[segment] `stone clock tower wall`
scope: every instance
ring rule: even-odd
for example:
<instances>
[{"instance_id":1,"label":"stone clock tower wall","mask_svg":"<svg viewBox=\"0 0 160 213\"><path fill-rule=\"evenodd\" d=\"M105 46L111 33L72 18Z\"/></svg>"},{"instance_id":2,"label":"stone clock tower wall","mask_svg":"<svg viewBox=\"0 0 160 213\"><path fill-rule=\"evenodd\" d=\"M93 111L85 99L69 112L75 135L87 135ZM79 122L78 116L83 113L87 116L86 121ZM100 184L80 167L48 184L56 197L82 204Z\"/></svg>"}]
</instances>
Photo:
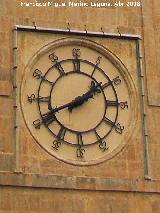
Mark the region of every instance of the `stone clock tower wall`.
<instances>
[{"instance_id":1,"label":"stone clock tower wall","mask_svg":"<svg viewBox=\"0 0 160 213\"><path fill-rule=\"evenodd\" d=\"M160 134L159 126L160 114L160 4L159 0L141 0L141 7L126 7L129 1L123 0L124 6L117 6L93 7L90 0L84 1L87 6L81 5L75 7L69 6L69 1L57 1L62 6L57 7L55 3L50 7L44 7L32 6L37 1L1 0L0 5L0 122L0 212L52 212L75 213L120 212L124 213L137 212L160 212L160 146L159 142ZM17 111L20 112L20 105L16 100L20 90L16 86L21 84L21 69L17 72L16 81L14 79L17 66L21 67L25 66L25 62L29 60L30 52L43 46L47 40L64 37L64 34L60 35L55 33L53 37L45 32L40 31L36 32L36 27L46 28L83 31L87 33L81 37L90 39L108 47L114 53L120 58L131 72L137 83L137 107L138 111L137 120L137 125L131 139L124 149L111 159L97 165L84 167L67 164L56 159L44 151L34 140L25 126L22 116L17 119ZM104 33L108 33L108 38L88 37L87 32L95 32ZM25 26L34 29L31 31L24 30ZM17 41L14 40L14 33L17 33ZM20 24L23 30L17 30ZM111 5L117 1L110 0ZM138 1L132 1L138 5ZM32 3L29 7L26 3ZM48 3L44 0L39 2ZM35 36L40 43L36 42ZM130 39L133 37L137 39Z\"/></svg>"}]
</instances>

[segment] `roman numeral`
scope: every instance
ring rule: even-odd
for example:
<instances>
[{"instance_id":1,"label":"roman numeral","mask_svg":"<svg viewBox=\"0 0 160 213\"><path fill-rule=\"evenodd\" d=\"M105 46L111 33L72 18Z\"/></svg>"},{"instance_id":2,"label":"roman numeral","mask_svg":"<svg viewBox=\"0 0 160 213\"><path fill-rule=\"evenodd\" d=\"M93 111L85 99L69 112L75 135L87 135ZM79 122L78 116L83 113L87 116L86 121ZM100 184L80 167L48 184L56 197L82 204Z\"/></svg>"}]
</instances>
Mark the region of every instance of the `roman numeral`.
<instances>
[{"instance_id":1,"label":"roman numeral","mask_svg":"<svg viewBox=\"0 0 160 213\"><path fill-rule=\"evenodd\" d=\"M50 96L44 97L40 96L36 99L39 103L43 102L41 103L48 103L48 109L51 110L52 109L51 104Z\"/></svg>"},{"instance_id":2,"label":"roman numeral","mask_svg":"<svg viewBox=\"0 0 160 213\"><path fill-rule=\"evenodd\" d=\"M96 69L100 63L100 61L102 57L100 56L99 56L96 61L96 63L93 70L91 74L91 76L93 76Z\"/></svg>"},{"instance_id":3,"label":"roman numeral","mask_svg":"<svg viewBox=\"0 0 160 213\"><path fill-rule=\"evenodd\" d=\"M111 126L112 127L114 127L115 131L120 134L122 134L124 129L124 126L120 126L122 125L118 123L116 125L115 122L114 122L109 119L105 117L104 120L104 122Z\"/></svg>"},{"instance_id":4,"label":"roman numeral","mask_svg":"<svg viewBox=\"0 0 160 213\"><path fill-rule=\"evenodd\" d=\"M74 59L72 60L74 68L75 73L76 72L80 72L80 62L79 58L81 54L80 49L78 49L74 48L72 51L72 52Z\"/></svg>"},{"instance_id":5,"label":"roman numeral","mask_svg":"<svg viewBox=\"0 0 160 213\"><path fill-rule=\"evenodd\" d=\"M80 133L78 133L77 136L78 145L81 146L83 146L82 134Z\"/></svg>"},{"instance_id":6,"label":"roman numeral","mask_svg":"<svg viewBox=\"0 0 160 213\"><path fill-rule=\"evenodd\" d=\"M50 111L46 113L41 115L42 117L42 121L39 119L38 119L34 121L33 120L33 124L36 129L40 129L41 125L44 124L47 126L49 125L54 121L56 121L55 116L53 113L54 112L50 112Z\"/></svg>"},{"instance_id":7,"label":"roman numeral","mask_svg":"<svg viewBox=\"0 0 160 213\"><path fill-rule=\"evenodd\" d=\"M62 67L60 62L56 62L55 66L58 70L60 72L60 76L61 75L65 74L65 72L63 68L64 67Z\"/></svg>"},{"instance_id":8,"label":"roman numeral","mask_svg":"<svg viewBox=\"0 0 160 213\"><path fill-rule=\"evenodd\" d=\"M108 88L107 87L112 85L113 84L116 86L120 84L121 84L121 80L119 76L116 76L112 81L110 80L106 83L103 85L102 84L102 89Z\"/></svg>"},{"instance_id":9,"label":"roman numeral","mask_svg":"<svg viewBox=\"0 0 160 213\"><path fill-rule=\"evenodd\" d=\"M53 143L52 148L57 151L61 145L61 140L64 140L65 135L66 131L66 127L65 129L62 125L57 135L57 140L54 140Z\"/></svg>"},{"instance_id":10,"label":"roman numeral","mask_svg":"<svg viewBox=\"0 0 160 213\"><path fill-rule=\"evenodd\" d=\"M105 123L106 123L111 126L114 126L115 124L116 123L112 121L106 117L103 118L105 119L103 119Z\"/></svg>"},{"instance_id":11,"label":"roman numeral","mask_svg":"<svg viewBox=\"0 0 160 213\"><path fill-rule=\"evenodd\" d=\"M59 56L55 55L54 51L53 53L49 55L49 60L50 58L51 62L55 63L55 67L57 68L60 73L60 75L66 74L65 73L65 72L63 68L64 67L62 67L60 62L58 62L58 57Z\"/></svg>"},{"instance_id":12,"label":"roman numeral","mask_svg":"<svg viewBox=\"0 0 160 213\"><path fill-rule=\"evenodd\" d=\"M109 106L118 106L119 105L118 101L106 100L106 104L107 108Z\"/></svg>"},{"instance_id":13,"label":"roman numeral","mask_svg":"<svg viewBox=\"0 0 160 213\"><path fill-rule=\"evenodd\" d=\"M55 114L54 116L53 112L49 112L51 111L48 112L44 114L42 114L42 120L45 125L49 126L52 122L56 120L55 118Z\"/></svg>"},{"instance_id":14,"label":"roman numeral","mask_svg":"<svg viewBox=\"0 0 160 213\"><path fill-rule=\"evenodd\" d=\"M117 106L115 107L120 106L121 110L122 109L128 108L128 102L127 101L118 103L118 100L114 101L110 100L106 100L106 107L111 106Z\"/></svg>"},{"instance_id":15,"label":"roman numeral","mask_svg":"<svg viewBox=\"0 0 160 213\"><path fill-rule=\"evenodd\" d=\"M43 79L42 80L47 82L51 84L52 84L54 83L45 78L45 76L41 73L43 72L38 69L35 69L32 75L32 76L38 80L41 79L39 80Z\"/></svg>"},{"instance_id":16,"label":"roman numeral","mask_svg":"<svg viewBox=\"0 0 160 213\"><path fill-rule=\"evenodd\" d=\"M50 96L44 97L40 96L36 99L40 102L49 102L50 100Z\"/></svg>"},{"instance_id":17,"label":"roman numeral","mask_svg":"<svg viewBox=\"0 0 160 213\"><path fill-rule=\"evenodd\" d=\"M99 143L99 147L103 152L107 150L109 148L106 142L102 140L102 139L99 134L98 134L96 130L93 132L95 132L97 139L98 137Z\"/></svg>"},{"instance_id":18,"label":"roman numeral","mask_svg":"<svg viewBox=\"0 0 160 213\"><path fill-rule=\"evenodd\" d=\"M64 140L65 135L66 131L66 128L62 126L61 127L57 135L58 142L60 140Z\"/></svg>"},{"instance_id":19,"label":"roman numeral","mask_svg":"<svg viewBox=\"0 0 160 213\"><path fill-rule=\"evenodd\" d=\"M31 94L30 96L27 95L28 102L32 103L36 101L40 103L41 102L48 103L48 109L51 109L50 96L44 97L40 96L36 97L35 94Z\"/></svg>"},{"instance_id":20,"label":"roman numeral","mask_svg":"<svg viewBox=\"0 0 160 213\"><path fill-rule=\"evenodd\" d=\"M74 71L76 72L80 72L80 61L77 57L77 59L73 59Z\"/></svg>"},{"instance_id":21,"label":"roman numeral","mask_svg":"<svg viewBox=\"0 0 160 213\"><path fill-rule=\"evenodd\" d=\"M108 88L107 87L112 85L112 81L110 81L102 85L102 89Z\"/></svg>"},{"instance_id":22,"label":"roman numeral","mask_svg":"<svg viewBox=\"0 0 160 213\"><path fill-rule=\"evenodd\" d=\"M83 158L84 156L85 149L81 147L84 145L83 144L82 135L83 134L79 133L77 134L78 146L76 153L78 158Z\"/></svg>"}]
</instances>

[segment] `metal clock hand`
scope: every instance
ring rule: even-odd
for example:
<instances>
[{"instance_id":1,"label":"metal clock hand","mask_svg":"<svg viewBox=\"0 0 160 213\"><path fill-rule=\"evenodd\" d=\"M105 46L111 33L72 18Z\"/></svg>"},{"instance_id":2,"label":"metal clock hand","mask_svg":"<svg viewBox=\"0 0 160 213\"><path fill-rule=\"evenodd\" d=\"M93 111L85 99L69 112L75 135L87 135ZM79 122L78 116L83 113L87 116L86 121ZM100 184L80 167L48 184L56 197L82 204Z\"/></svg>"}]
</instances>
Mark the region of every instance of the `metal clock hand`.
<instances>
[{"instance_id":1,"label":"metal clock hand","mask_svg":"<svg viewBox=\"0 0 160 213\"><path fill-rule=\"evenodd\" d=\"M72 110L73 109L83 104L83 103L88 101L88 99L93 98L93 96L97 93L101 93L101 90L97 87L101 87L99 86L103 83L102 82L95 84L95 83L93 80L91 83L90 90L85 93L81 96L76 97L71 103L68 107L68 108L71 112Z\"/></svg>"},{"instance_id":2,"label":"metal clock hand","mask_svg":"<svg viewBox=\"0 0 160 213\"><path fill-rule=\"evenodd\" d=\"M88 91L81 96L77 96L75 99L68 103L59 107L57 107L53 109L50 110L49 114L56 114L54 113L58 112L63 109L68 108L68 110L72 111L75 108L83 104L83 103L88 101L88 99L93 98L93 96L97 93L101 93L101 90L99 88L102 83L102 82L95 84L94 80L93 82L92 80L91 85L89 91Z\"/></svg>"}]
</instances>

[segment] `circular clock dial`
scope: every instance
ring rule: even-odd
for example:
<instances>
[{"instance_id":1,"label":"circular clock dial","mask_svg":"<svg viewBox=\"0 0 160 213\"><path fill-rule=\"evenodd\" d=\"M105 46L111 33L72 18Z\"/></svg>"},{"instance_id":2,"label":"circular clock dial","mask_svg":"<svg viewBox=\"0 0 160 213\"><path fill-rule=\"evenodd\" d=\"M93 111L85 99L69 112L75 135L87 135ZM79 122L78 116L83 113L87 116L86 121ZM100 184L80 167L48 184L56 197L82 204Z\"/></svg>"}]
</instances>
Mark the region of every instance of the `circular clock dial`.
<instances>
[{"instance_id":1,"label":"circular clock dial","mask_svg":"<svg viewBox=\"0 0 160 213\"><path fill-rule=\"evenodd\" d=\"M36 54L26 68L22 84L21 93L21 102L22 110L26 124L35 140L49 153L55 157L66 162L77 165L90 165L98 163L110 158L117 154L124 146L128 141L131 135L134 122L133 117L136 112L134 106L136 97L130 95L134 90L134 86L129 74L125 68L115 56L111 54L108 50L94 42L79 39L65 38L49 44L40 50Z\"/></svg>"},{"instance_id":2,"label":"circular clock dial","mask_svg":"<svg viewBox=\"0 0 160 213\"><path fill-rule=\"evenodd\" d=\"M91 93L89 99L87 97L82 100L83 103L74 107L74 105L72 110L68 110L67 106L64 110L59 110L59 113L55 114L57 121L61 123L60 124L64 126L69 130L76 133L77 132L84 132L91 131L100 123L103 118L105 114L105 96L103 92L99 89L99 95L96 95L96 91L95 90L95 95ZM82 95L83 95L87 92L89 92L92 85L96 85L98 83L95 79L88 75L82 72L78 73L72 72L67 73L69 74L60 77L56 82L51 93L51 104L52 108L54 108L59 105L64 105L71 102L75 101L76 103L76 97L78 97L82 99ZM64 93L65 87L67 89L67 93L65 96ZM82 106L81 105L85 105L85 109L84 111ZM103 103L99 106L98 104L99 102ZM61 99L61 103L59 103L59 99Z\"/></svg>"}]
</instances>

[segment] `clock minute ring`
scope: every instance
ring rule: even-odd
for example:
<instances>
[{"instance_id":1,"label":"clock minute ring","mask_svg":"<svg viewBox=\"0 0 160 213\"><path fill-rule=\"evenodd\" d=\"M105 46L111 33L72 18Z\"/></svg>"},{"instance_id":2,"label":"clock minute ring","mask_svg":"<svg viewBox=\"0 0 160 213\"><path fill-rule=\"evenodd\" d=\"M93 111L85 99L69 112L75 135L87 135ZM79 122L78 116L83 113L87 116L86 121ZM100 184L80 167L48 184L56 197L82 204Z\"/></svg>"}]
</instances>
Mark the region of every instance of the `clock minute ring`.
<instances>
[{"instance_id":1,"label":"clock minute ring","mask_svg":"<svg viewBox=\"0 0 160 213\"><path fill-rule=\"evenodd\" d=\"M87 81L88 83L87 85L90 85L89 90L89 91L83 93L86 89L85 87L86 84L82 84L84 85L83 88L81 97L80 103L82 100L86 100L86 103L89 98L92 98L93 93L101 93L101 101L103 98L104 103L104 107L105 105L105 96L104 92L101 88L101 82L99 82L93 77L88 74L89 73L83 72L82 71L80 72L71 71L66 74L68 75L60 76L58 77L50 92L52 103L52 108L57 105L58 102L59 105L59 100L57 103L55 100L55 98L60 96L63 92L61 88L61 86L67 87L64 86L65 82L66 81L62 79L68 78L69 82L69 86L71 82L73 82L75 81L70 79L76 79L74 78L80 79L79 82L79 86L81 87L83 80L88 79ZM59 114L56 115L57 119L57 121L61 126L63 125L69 131L76 134L80 132L82 133L86 133L93 130L101 121L105 114L105 107L104 108L102 112L101 110L101 119L99 116L99 120L97 120L96 124L93 125L83 130L73 128L70 128L70 126L66 126L64 122L61 121L61 119L59 119ZM76 91L75 93L77 95L74 97L72 94L72 101L71 100L74 107L74 102L72 102L74 99L75 102L78 106L79 104L79 100L77 100L75 101L75 98L76 97L77 99L79 95L78 92L79 91L80 90L76 89L77 84L73 83L74 86L71 88ZM98 102L93 106L93 102L92 104L92 108L93 107L98 106ZM82 110L80 110L81 112L81 116L83 113L83 107ZM54 92L58 90L58 94ZM68 94L68 88L66 94ZM83 116L85 120L87 118L85 117ZM88 117L88 111L87 113L87 117ZM65 104L65 100L64 98L64 102ZM65 97L64 94L63 97ZM62 100L61 104L63 102ZM66 111L62 112L65 113L65 112ZM94 113L93 117L95 115ZM98 99L93 99L96 100Z\"/></svg>"},{"instance_id":2,"label":"clock minute ring","mask_svg":"<svg viewBox=\"0 0 160 213\"><path fill-rule=\"evenodd\" d=\"M55 119L60 125L61 126L62 126L68 130L66 131L70 131L76 134L81 132L82 133L86 133L93 130L99 126L103 119L98 123L97 124L95 127L84 131L79 131L73 130L67 127L60 122L56 117L55 115ZM52 89L50 91L50 96L51 98L51 94L54 86L55 86L58 79L63 78L63 76L67 76L73 73L78 74L74 71L70 71L64 74L65 75L61 75L53 82L52 86ZM93 83L94 81L97 85L98 84L97 80L92 76L91 76L87 73L81 71L81 72L77 73L80 74L87 76L91 79L93 79ZM91 62L85 60L81 60L82 62L87 63L92 66L93 66L95 65ZM97 67L97 69L105 75L108 80L109 78L104 72L101 68ZM102 87L100 84L100 89L103 94L105 100L106 98ZM72 61L72 59L66 59L68 60L64 60L60 62L60 63L68 61ZM47 73L52 70L50 69L49 69L44 76L47 77ZM40 90L41 85L43 81L43 79L42 79L40 84L39 89ZM111 84L112 89L113 87L114 93L115 91L114 86ZM41 116L42 117L41 109L39 108ZM104 113L104 118L105 116L106 111ZM48 127L47 128L54 134ZM68 142L64 140L64 142L71 143L69 142ZM116 114L116 119L114 120L117 120L117 116ZM94 142L92 143L97 143L98 141ZM109 134L108 132L107 136ZM52 106L51 109L53 108ZM89 144L84 144L87 145ZM54 67L53 65L52 67ZM104 108L106 109L106 107Z\"/></svg>"}]
</instances>

